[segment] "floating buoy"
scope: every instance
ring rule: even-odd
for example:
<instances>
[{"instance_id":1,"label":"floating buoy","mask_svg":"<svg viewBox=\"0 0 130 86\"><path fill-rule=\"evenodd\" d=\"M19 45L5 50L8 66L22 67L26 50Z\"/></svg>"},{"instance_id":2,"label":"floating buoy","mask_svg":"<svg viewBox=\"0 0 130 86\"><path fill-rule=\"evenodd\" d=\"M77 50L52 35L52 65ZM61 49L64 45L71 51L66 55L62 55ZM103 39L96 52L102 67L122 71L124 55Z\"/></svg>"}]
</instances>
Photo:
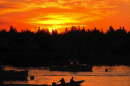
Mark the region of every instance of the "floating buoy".
<instances>
[{"instance_id":1,"label":"floating buoy","mask_svg":"<svg viewBox=\"0 0 130 86\"><path fill-rule=\"evenodd\" d=\"M105 72L108 72L108 69L105 69Z\"/></svg>"},{"instance_id":2,"label":"floating buoy","mask_svg":"<svg viewBox=\"0 0 130 86\"><path fill-rule=\"evenodd\" d=\"M31 76L30 79L33 80L34 80L34 76Z\"/></svg>"}]
</instances>

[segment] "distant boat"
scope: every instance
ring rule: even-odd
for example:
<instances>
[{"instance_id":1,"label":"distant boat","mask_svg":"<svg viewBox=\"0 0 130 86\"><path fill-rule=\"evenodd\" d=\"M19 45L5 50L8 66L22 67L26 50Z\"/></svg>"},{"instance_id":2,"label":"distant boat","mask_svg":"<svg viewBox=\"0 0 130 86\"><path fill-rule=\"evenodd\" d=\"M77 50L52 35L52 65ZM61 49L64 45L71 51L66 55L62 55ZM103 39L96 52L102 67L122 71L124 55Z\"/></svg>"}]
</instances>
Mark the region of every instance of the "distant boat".
<instances>
[{"instance_id":1,"label":"distant boat","mask_svg":"<svg viewBox=\"0 0 130 86\"><path fill-rule=\"evenodd\" d=\"M60 66L51 66L49 67L50 71L92 71L92 65L80 64L79 63L76 59L70 59L68 62L70 63L68 65Z\"/></svg>"},{"instance_id":2,"label":"distant boat","mask_svg":"<svg viewBox=\"0 0 130 86\"><path fill-rule=\"evenodd\" d=\"M22 71L9 70L7 71L0 71L0 79L27 79L28 74L28 70Z\"/></svg>"},{"instance_id":3,"label":"distant boat","mask_svg":"<svg viewBox=\"0 0 130 86\"><path fill-rule=\"evenodd\" d=\"M28 70L23 71L9 70L4 70L4 68L1 64L0 66L0 79L27 79L28 74ZM1 61L0 63L2 63Z\"/></svg>"},{"instance_id":4,"label":"distant boat","mask_svg":"<svg viewBox=\"0 0 130 86\"><path fill-rule=\"evenodd\" d=\"M74 72L81 71L92 71L92 66L90 64L89 66L85 65L77 65L75 66L59 66L61 67L57 66L53 66L49 67L50 71L76 71Z\"/></svg>"}]
</instances>

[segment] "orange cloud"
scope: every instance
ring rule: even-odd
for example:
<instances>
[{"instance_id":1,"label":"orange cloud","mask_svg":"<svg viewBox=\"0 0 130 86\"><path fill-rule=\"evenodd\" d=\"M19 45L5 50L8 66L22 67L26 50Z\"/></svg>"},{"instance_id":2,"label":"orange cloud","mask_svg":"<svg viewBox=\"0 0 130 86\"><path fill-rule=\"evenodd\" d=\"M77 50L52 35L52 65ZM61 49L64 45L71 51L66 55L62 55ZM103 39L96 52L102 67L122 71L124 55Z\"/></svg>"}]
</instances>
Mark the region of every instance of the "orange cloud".
<instances>
[{"instance_id":1,"label":"orange cloud","mask_svg":"<svg viewBox=\"0 0 130 86\"><path fill-rule=\"evenodd\" d=\"M3 29L3 27L8 28L9 28L9 24L18 26L15 28L19 28L19 30L29 27L28 28L42 27L45 28L57 28L61 31L63 31L62 27L63 28L66 27L70 27L74 25L78 26L79 25L83 26L83 25L87 27L85 28L91 28L96 26L100 28L107 28L105 27L109 25L113 25L117 27L119 26L118 23L121 26L124 25L129 28L130 26L126 24L128 23L130 19L129 18L130 12L127 10L130 10L130 1L128 0L84 0L40 0L0 0L0 21L1 19L0 26L1 24L0 29ZM116 23L112 23L112 21L115 21ZM122 22L125 20L126 20L126 22ZM119 19L116 21L115 20ZM22 28L21 26L22 24Z\"/></svg>"}]
</instances>

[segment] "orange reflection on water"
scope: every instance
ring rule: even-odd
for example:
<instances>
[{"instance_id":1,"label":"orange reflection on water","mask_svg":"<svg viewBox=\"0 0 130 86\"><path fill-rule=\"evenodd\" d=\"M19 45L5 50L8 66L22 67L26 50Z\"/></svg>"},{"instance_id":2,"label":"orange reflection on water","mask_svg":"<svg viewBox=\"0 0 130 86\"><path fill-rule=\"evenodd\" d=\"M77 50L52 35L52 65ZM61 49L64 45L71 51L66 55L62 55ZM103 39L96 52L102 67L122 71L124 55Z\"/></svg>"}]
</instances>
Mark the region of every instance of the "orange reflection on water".
<instances>
[{"instance_id":1,"label":"orange reflection on water","mask_svg":"<svg viewBox=\"0 0 130 86\"><path fill-rule=\"evenodd\" d=\"M108 71L130 71L130 67L122 65L118 66L93 66L93 71L105 71L105 69L108 69Z\"/></svg>"},{"instance_id":2,"label":"orange reflection on water","mask_svg":"<svg viewBox=\"0 0 130 86\"><path fill-rule=\"evenodd\" d=\"M3 83L10 84L10 83L17 84L33 84L38 85L45 84L50 85L53 83L51 82L56 82L57 84L61 84L57 82L62 78L66 79L65 80L65 82L70 82L70 80L72 77L73 76L74 81L77 81L84 80L86 81L82 83L81 86L129 86L130 84L130 67L122 65L119 66L93 66L93 72L68 72L52 71L47 70L49 69L40 68L42 67L36 68L28 68L29 72L28 77L27 76L28 81L17 81L7 82L7 81ZM10 69L16 70L20 70L20 69L13 67L14 68L8 68L8 66L5 66L6 71L7 70ZM31 78L29 77L34 76L34 80L29 79ZM108 72L105 72L105 69L108 69ZM24 69L21 69L21 71L22 70Z\"/></svg>"}]
</instances>

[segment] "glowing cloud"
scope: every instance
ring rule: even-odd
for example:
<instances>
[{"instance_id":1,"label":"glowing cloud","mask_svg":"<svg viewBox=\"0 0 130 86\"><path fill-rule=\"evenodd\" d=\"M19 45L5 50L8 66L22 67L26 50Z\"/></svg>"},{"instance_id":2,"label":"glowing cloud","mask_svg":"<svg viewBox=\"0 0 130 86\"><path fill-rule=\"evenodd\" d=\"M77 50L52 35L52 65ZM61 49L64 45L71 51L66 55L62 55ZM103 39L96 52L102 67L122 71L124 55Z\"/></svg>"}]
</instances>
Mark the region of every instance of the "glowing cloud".
<instances>
[{"instance_id":1,"label":"glowing cloud","mask_svg":"<svg viewBox=\"0 0 130 86\"><path fill-rule=\"evenodd\" d=\"M97 28L104 28L105 31L110 25L113 25L117 30L119 26L123 26L129 29L130 27L128 23L130 20L130 16L129 18L130 12L129 13L130 7L130 1L128 0L68 0L70 1L66 0L0 0L0 21L1 19L0 25L0 29L7 28L5 29L9 28L9 25L15 25L16 27L19 31L23 29L31 29L36 27L49 28L55 28L59 30L60 31L64 31L65 27L70 27L74 25L78 26L78 25L82 26L86 26L87 30L89 28L99 27ZM22 28L21 26L22 24Z\"/></svg>"}]
</instances>

